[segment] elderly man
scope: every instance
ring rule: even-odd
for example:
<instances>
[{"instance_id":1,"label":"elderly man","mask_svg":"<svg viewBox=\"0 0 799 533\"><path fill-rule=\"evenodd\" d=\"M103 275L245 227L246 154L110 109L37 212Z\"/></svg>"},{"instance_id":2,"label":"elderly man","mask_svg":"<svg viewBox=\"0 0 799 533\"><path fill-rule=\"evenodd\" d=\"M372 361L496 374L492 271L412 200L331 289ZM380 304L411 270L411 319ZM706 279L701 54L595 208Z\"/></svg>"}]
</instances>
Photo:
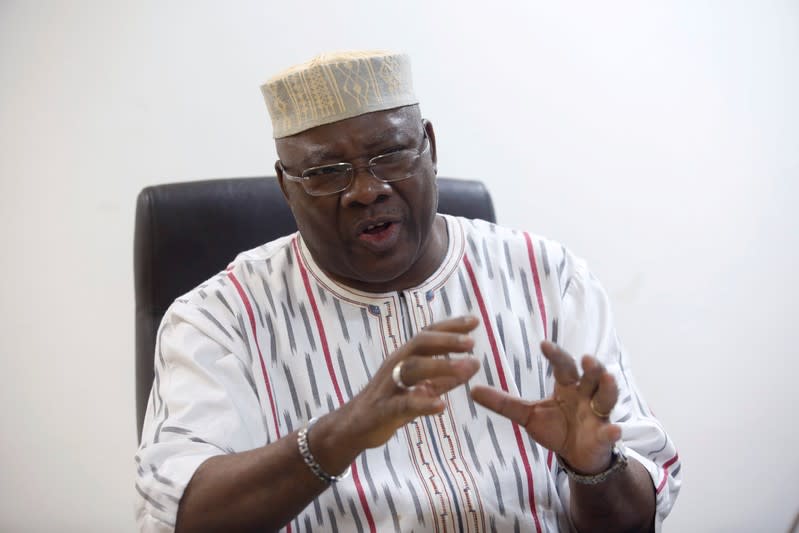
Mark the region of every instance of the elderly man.
<instances>
[{"instance_id":1,"label":"elderly man","mask_svg":"<svg viewBox=\"0 0 799 533\"><path fill-rule=\"evenodd\" d=\"M155 378L137 462L137 519L143 531L509 531L647 531L658 526L671 508L679 488L679 464L675 447L642 399L614 329L607 296L585 265L557 243L487 223L437 214L436 145L432 123L421 118L406 56L379 51L322 56L278 75L262 87L273 122L277 153L276 174L300 231L241 254L222 272L175 302L163 319L156 347Z\"/></svg>"}]
</instances>

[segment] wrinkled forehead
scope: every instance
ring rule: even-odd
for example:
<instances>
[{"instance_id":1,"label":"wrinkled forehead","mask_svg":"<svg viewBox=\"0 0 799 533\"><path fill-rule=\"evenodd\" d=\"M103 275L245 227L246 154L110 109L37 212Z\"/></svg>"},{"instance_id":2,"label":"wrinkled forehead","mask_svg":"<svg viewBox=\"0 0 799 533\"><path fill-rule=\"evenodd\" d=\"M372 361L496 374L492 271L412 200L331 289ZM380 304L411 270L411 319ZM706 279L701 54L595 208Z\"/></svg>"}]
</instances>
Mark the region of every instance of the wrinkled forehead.
<instances>
[{"instance_id":1,"label":"wrinkled forehead","mask_svg":"<svg viewBox=\"0 0 799 533\"><path fill-rule=\"evenodd\" d=\"M383 150L411 145L422 139L422 124L418 104L388 110L369 113L309 129L294 135L277 139L275 143L279 158L285 163L310 165L349 160L353 158L376 154Z\"/></svg>"}]
</instances>

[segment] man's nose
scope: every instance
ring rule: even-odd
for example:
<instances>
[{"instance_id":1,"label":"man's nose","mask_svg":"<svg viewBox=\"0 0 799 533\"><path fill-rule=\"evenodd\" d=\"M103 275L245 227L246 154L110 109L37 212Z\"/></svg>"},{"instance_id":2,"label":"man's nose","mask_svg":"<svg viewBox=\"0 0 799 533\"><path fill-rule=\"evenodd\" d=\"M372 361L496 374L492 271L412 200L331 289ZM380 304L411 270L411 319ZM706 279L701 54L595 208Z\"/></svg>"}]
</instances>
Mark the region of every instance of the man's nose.
<instances>
[{"instance_id":1,"label":"man's nose","mask_svg":"<svg viewBox=\"0 0 799 533\"><path fill-rule=\"evenodd\" d=\"M354 204L369 205L378 201L386 197L392 193L392 189L390 184L377 178L373 175L368 167L360 167L352 169L354 174L351 182L349 186L342 194L342 202L344 206L349 206Z\"/></svg>"}]
</instances>

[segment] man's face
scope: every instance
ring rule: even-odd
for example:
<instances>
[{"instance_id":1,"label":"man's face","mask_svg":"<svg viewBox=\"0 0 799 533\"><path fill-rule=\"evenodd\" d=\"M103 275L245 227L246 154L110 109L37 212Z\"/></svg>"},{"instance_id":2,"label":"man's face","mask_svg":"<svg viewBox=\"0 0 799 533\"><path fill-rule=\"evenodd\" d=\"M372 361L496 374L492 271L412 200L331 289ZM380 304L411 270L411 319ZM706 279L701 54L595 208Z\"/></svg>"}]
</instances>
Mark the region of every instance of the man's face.
<instances>
[{"instance_id":1,"label":"man's face","mask_svg":"<svg viewBox=\"0 0 799 533\"><path fill-rule=\"evenodd\" d=\"M343 162L351 163L355 168L353 180L345 191L327 196L310 196L301 184L284 178L280 166L276 164L277 175L305 242L320 266L335 278L353 282L354 286L372 285L383 290L400 277L413 278L414 268L424 268L420 260L430 255L430 236L437 207L437 190L435 182L435 141L432 125L421 120L417 105L370 113L308 130L292 136L276 140L277 153L287 173L299 176L307 168ZM366 167L372 157L401 150L423 148L425 129L431 146L421 157L417 172L408 179L389 183L376 179Z\"/></svg>"}]
</instances>

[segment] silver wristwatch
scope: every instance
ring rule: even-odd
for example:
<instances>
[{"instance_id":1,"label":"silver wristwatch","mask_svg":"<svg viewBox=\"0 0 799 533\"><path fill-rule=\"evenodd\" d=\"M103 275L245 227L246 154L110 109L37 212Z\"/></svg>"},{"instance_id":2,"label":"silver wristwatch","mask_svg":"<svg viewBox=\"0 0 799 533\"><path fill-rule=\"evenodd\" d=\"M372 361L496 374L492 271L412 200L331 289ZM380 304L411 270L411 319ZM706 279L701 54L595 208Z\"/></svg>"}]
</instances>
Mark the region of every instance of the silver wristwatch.
<instances>
[{"instance_id":1,"label":"silver wristwatch","mask_svg":"<svg viewBox=\"0 0 799 533\"><path fill-rule=\"evenodd\" d=\"M616 443L611 453L611 461L610 465L605 471L591 475L585 475L575 472L562 460L560 456L557 456L558 463L561 469L565 471L569 478L580 484L595 485L603 482L614 473L625 468L628 462L628 459L624 449L624 445L620 443Z\"/></svg>"}]
</instances>

